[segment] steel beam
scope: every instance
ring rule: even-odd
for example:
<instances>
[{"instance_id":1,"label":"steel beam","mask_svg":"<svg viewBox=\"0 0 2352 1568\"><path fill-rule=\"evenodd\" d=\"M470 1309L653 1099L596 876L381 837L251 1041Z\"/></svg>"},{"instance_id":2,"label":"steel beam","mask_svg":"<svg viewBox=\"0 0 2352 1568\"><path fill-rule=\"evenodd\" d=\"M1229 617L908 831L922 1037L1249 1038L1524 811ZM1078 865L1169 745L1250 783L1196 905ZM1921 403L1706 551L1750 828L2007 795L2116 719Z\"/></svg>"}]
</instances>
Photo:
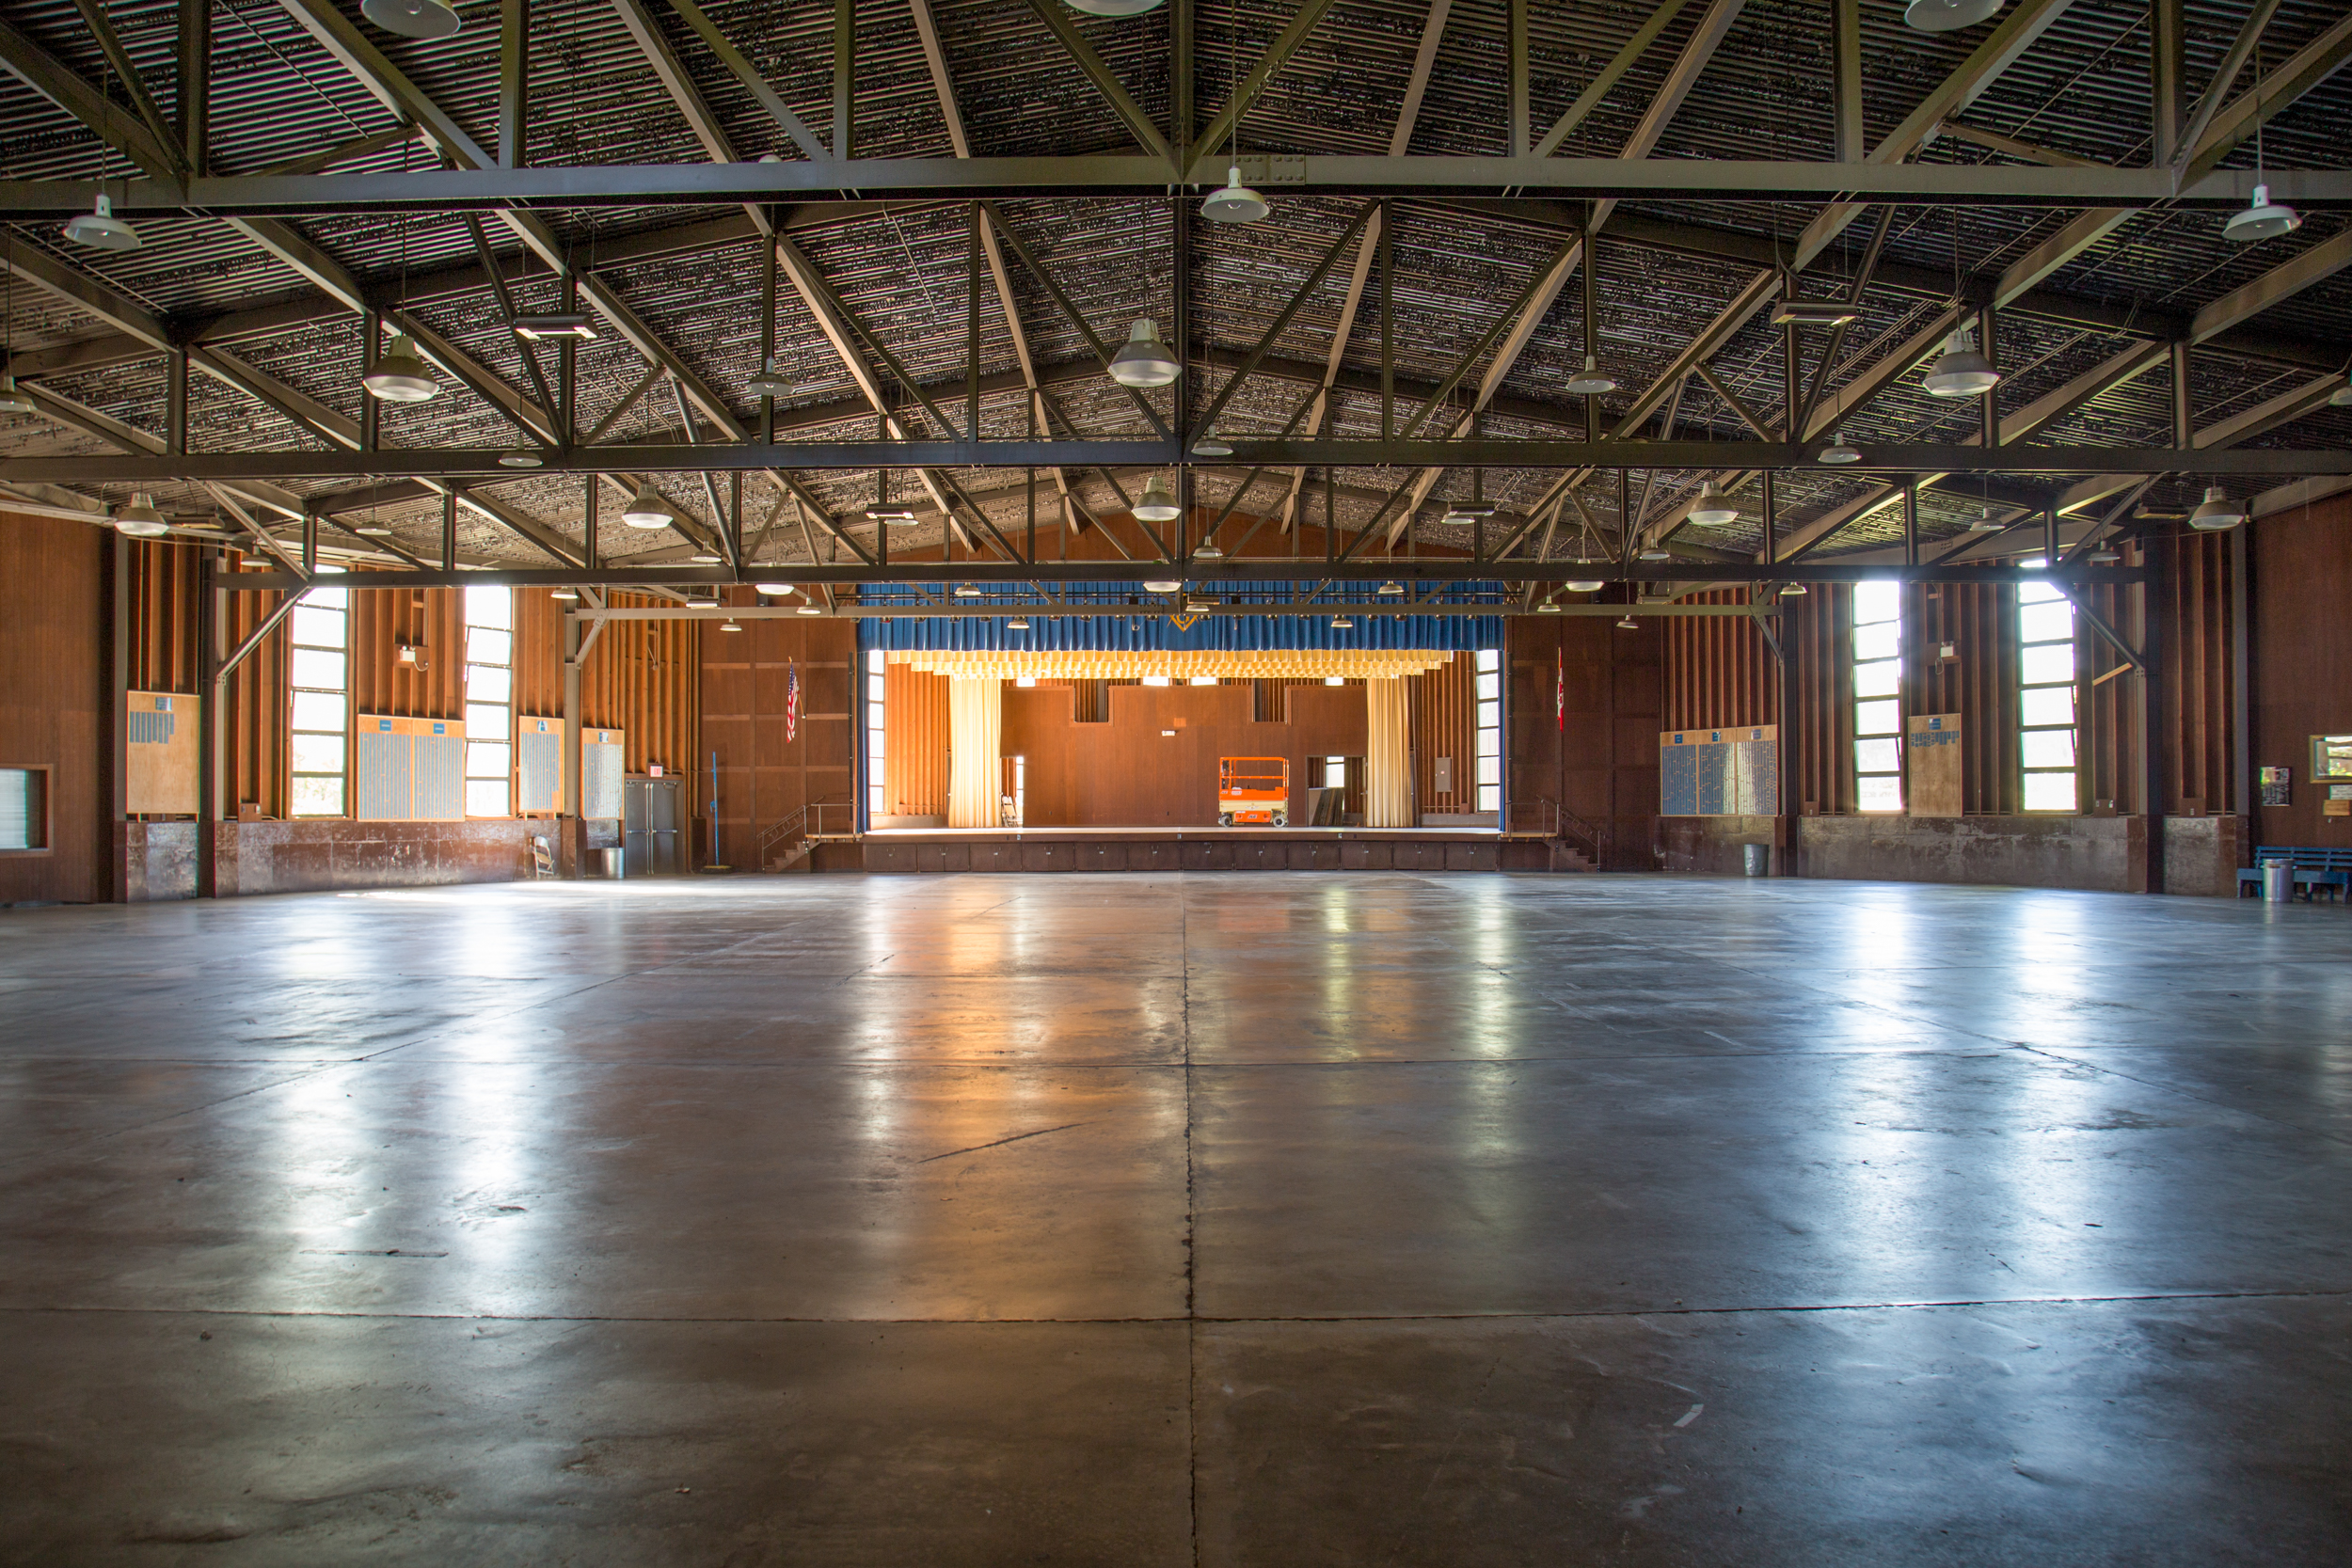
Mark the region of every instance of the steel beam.
<instances>
[{"instance_id":1,"label":"steel beam","mask_svg":"<svg viewBox=\"0 0 2352 1568\"><path fill-rule=\"evenodd\" d=\"M1033 14L1056 39L1113 113L1149 156L1145 161L1157 169L1157 182L1164 189L1175 164L1175 154L1154 122L1077 30L1065 7L1057 0L1026 0Z\"/></svg>"},{"instance_id":2,"label":"steel beam","mask_svg":"<svg viewBox=\"0 0 2352 1568\"><path fill-rule=\"evenodd\" d=\"M1221 163L1216 148L1232 135L1241 116L1277 72L1286 64L1329 11L1336 0L1302 0L1298 9L1237 87L1230 100L1190 141L1194 155L1184 178L1190 183L1211 182Z\"/></svg>"}]
</instances>

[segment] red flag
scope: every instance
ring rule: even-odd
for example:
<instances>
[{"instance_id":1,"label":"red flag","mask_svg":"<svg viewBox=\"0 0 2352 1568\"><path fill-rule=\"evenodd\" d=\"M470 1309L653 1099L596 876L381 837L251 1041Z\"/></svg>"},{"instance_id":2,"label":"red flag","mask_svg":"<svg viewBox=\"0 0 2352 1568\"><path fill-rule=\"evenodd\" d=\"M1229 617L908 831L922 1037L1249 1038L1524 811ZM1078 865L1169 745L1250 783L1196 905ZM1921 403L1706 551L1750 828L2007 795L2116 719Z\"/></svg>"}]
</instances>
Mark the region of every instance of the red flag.
<instances>
[{"instance_id":1,"label":"red flag","mask_svg":"<svg viewBox=\"0 0 2352 1568\"><path fill-rule=\"evenodd\" d=\"M784 717L785 738L788 743L796 738L800 714L800 685L796 665L788 667Z\"/></svg>"},{"instance_id":2,"label":"red flag","mask_svg":"<svg viewBox=\"0 0 2352 1568\"><path fill-rule=\"evenodd\" d=\"M1555 715L1557 727L1560 732L1565 733L1565 656L1563 648L1556 651L1555 695Z\"/></svg>"}]
</instances>

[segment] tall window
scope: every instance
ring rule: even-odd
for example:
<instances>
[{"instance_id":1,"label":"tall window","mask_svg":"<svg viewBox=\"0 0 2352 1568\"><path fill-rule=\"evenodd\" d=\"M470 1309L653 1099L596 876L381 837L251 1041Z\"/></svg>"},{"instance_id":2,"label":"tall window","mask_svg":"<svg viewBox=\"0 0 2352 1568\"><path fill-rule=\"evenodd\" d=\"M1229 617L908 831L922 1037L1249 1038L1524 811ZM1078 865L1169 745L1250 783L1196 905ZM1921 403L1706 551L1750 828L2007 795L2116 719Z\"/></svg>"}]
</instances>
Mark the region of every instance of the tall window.
<instances>
[{"instance_id":1,"label":"tall window","mask_svg":"<svg viewBox=\"0 0 2352 1568\"><path fill-rule=\"evenodd\" d=\"M2027 582L2018 589L2021 751L2025 810L2072 813L2080 810L2075 758L2075 610L2070 600L2048 583ZM2038 558L2021 564L2036 568L2045 563Z\"/></svg>"},{"instance_id":2,"label":"tall window","mask_svg":"<svg viewBox=\"0 0 2352 1568\"><path fill-rule=\"evenodd\" d=\"M884 649L870 649L866 654L865 718L866 731L866 756L869 818L886 814L885 743L884 739L886 659Z\"/></svg>"},{"instance_id":3,"label":"tall window","mask_svg":"<svg viewBox=\"0 0 2352 1568\"><path fill-rule=\"evenodd\" d=\"M1901 759L1902 586L1895 582L1860 582L1852 590L1852 682L1854 694L1856 808L1863 813L1900 813L1904 808Z\"/></svg>"},{"instance_id":4,"label":"tall window","mask_svg":"<svg viewBox=\"0 0 2352 1568\"><path fill-rule=\"evenodd\" d=\"M1501 811L1501 696L1499 650L1480 649L1474 654L1474 678L1476 711L1476 809L1479 813Z\"/></svg>"},{"instance_id":5,"label":"tall window","mask_svg":"<svg viewBox=\"0 0 2352 1568\"><path fill-rule=\"evenodd\" d=\"M471 817L501 817L512 816L512 659L514 592L506 587L469 587L464 591L465 630L466 814Z\"/></svg>"},{"instance_id":6,"label":"tall window","mask_svg":"<svg viewBox=\"0 0 2352 1568\"><path fill-rule=\"evenodd\" d=\"M345 811L348 716L348 620L347 589L314 587L305 592L290 618L292 816L299 817L342 816Z\"/></svg>"}]
</instances>

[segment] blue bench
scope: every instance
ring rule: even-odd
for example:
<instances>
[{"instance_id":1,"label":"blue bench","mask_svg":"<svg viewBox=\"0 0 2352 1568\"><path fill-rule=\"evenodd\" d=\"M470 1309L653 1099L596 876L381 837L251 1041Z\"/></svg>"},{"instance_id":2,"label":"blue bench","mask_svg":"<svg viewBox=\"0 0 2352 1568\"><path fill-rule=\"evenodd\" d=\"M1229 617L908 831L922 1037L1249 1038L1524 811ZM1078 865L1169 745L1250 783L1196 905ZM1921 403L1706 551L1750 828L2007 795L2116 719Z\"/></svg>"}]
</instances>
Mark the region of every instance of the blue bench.
<instances>
[{"instance_id":1,"label":"blue bench","mask_svg":"<svg viewBox=\"0 0 2352 1568\"><path fill-rule=\"evenodd\" d=\"M2352 849L2312 847L2262 847L2254 851L2255 867L2237 871L2237 888L2242 897L2250 885L2257 896L2261 895L2264 861L2283 859L2291 863L2293 883L2306 901L2311 901L2314 894L2324 889L2332 900L2352 884Z\"/></svg>"}]
</instances>

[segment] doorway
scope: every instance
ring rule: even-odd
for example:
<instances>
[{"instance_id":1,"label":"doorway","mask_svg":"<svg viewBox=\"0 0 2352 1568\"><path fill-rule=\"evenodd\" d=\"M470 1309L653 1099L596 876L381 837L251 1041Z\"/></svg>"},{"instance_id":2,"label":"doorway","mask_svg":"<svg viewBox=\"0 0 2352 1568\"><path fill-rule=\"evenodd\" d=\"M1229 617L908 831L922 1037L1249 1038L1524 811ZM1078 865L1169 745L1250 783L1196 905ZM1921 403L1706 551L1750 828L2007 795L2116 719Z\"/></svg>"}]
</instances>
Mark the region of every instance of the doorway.
<instances>
[{"instance_id":1,"label":"doorway","mask_svg":"<svg viewBox=\"0 0 2352 1568\"><path fill-rule=\"evenodd\" d=\"M624 876L630 878L684 874L681 798L682 779L630 776L624 782Z\"/></svg>"}]
</instances>

